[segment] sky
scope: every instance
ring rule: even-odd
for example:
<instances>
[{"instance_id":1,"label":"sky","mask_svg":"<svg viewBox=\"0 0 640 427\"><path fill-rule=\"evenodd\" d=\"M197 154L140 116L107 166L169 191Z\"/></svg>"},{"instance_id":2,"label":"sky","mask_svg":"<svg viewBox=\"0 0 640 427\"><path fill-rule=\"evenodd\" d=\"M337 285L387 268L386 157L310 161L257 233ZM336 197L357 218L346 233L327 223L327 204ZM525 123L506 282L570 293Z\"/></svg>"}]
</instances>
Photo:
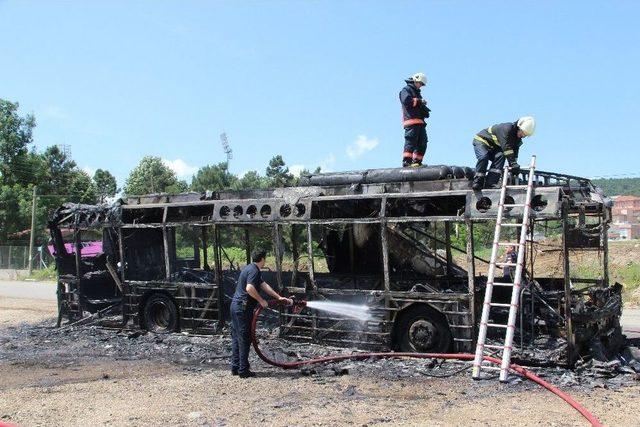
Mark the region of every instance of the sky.
<instances>
[{"instance_id":1,"label":"sky","mask_svg":"<svg viewBox=\"0 0 640 427\"><path fill-rule=\"evenodd\" d=\"M33 113L38 124L33 137L39 150L53 144L67 144L77 165L91 173L99 168L110 170L121 184L144 155L158 155L188 183L197 168L226 160L218 135L225 131L234 154L229 169L238 175L254 169L263 174L270 157L280 153L293 171L320 166L326 171L400 166L404 140L398 94L406 77L421 70L429 80L422 93L432 111L427 128L429 143L425 160L426 164L475 165L472 135L491 124L513 121L528 114L537 118L536 135L526 139L520 154L520 164L527 165L532 154L538 155L538 169L589 177L639 175L640 95L640 2L636 1L200 1L12 1L0 0L0 98L20 103L20 114Z\"/></svg>"}]
</instances>

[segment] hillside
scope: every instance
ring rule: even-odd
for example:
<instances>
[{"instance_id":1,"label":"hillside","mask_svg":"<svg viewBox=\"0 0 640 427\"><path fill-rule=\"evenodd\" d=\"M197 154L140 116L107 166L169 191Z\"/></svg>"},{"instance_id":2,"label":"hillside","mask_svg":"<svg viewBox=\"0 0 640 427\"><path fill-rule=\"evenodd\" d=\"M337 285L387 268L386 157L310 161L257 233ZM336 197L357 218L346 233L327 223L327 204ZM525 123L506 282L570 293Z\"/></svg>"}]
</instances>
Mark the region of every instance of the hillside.
<instances>
[{"instance_id":1,"label":"hillside","mask_svg":"<svg viewBox=\"0 0 640 427\"><path fill-rule=\"evenodd\" d=\"M609 179L595 179L591 181L603 190L605 194L609 196L622 195L633 195L640 196L640 178L613 178Z\"/></svg>"}]
</instances>

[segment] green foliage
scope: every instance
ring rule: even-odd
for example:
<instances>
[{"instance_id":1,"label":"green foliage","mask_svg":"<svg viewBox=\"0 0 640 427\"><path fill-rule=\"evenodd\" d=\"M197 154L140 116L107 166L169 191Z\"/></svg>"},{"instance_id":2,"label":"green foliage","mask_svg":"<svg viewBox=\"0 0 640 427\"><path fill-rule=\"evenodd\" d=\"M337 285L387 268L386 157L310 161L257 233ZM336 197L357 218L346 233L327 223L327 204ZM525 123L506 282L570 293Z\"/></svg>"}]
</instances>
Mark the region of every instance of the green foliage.
<instances>
[{"instance_id":1,"label":"green foliage","mask_svg":"<svg viewBox=\"0 0 640 427\"><path fill-rule=\"evenodd\" d=\"M33 270L32 274L25 278L37 281L49 281L57 279L57 274L55 264L51 263L47 268Z\"/></svg>"},{"instance_id":2,"label":"green foliage","mask_svg":"<svg viewBox=\"0 0 640 427\"><path fill-rule=\"evenodd\" d=\"M294 177L290 172L283 159L281 155L276 155L271 159L267 168L266 169L266 176L268 180L268 186L276 188L276 187L280 187L292 185L295 181Z\"/></svg>"},{"instance_id":3,"label":"green foliage","mask_svg":"<svg viewBox=\"0 0 640 427\"><path fill-rule=\"evenodd\" d=\"M238 178L229 172L227 162L222 162L217 164L205 166L199 169L192 179L191 190L201 192L208 190L215 191L230 189L236 186L238 182Z\"/></svg>"},{"instance_id":4,"label":"green foliage","mask_svg":"<svg viewBox=\"0 0 640 427\"><path fill-rule=\"evenodd\" d=\"M105 199L108 197L114 197L118 190L116 179L109 171L101 169L97 169L93 177L93 181L100 203L104 203Z\"/></svg>"},{"instance_id":5,"label":"green foliage","mask_svg":"<svg viewBox=\"0 0 640 427\"><path fill-rule=\"evenodd\" d=\"M125 183L123 190L126 195L137 195L159 193L169 193L173 194L183 192L189 188L186 182L178 180L175 172L163 163L160 157L152 156L145 156L136 167L131 172Z\"/></svg>"},{"instance_id":6,"label":"green foliage","mask_svg":"<svg viewBox=\"0 0 640 427\"><path fill-rule=\"evenodd\" d=\"M73 202L82 203L93 204L98 201L96 188L90 176L86 172L79 170L72 175L72 179L68 188L68 200Z\"/></svg>"},{"instance_id":7,"label":"green foliage","mask_svg":"<svg viewBox=\"0 0 640 427\"><path fill-rule=\"evenodd\" d=\"M19 184L5 185L0 187L0 242L6 242L9 236L14 233L24 230L30 227L30 208L29 203L31 199L32 186L25 187Z\"/></svg>"},{"instance_id":8,"label":"green foliage","mask_svg":"<svg viewBox=\"0 0 640 427\"><path fill-rule=\"evenodd\" d=\"M19 104L0 99L0 169L1 181L3 185L11 185L26 182L31 182L31 171L30 167L31 162L29 150L29 146L32 142L32 132L36 124L35 119L32 115L28 115L21 117L18 113Z\"/></svg>"},{"instance_id":9,"label":"green foliage","mask_svg":"<svg viewBox=\"0 0 640 427\"><path fill-rule=\"evenodd\" d=\"M598 179L592 180L593 184L600 187L607 196L624 195L631 195L640 196L640 178L616 178L614 179Z\"/></svg>"},{"instance_id":10,"label":"green foliage","mask_svg":"<svg viewBox=\"0 0 640 427\"><path fill-rule=\"evenodd\" d=\"M18 111L19 104L0 99L0 242L17 239L26 240L23 231L30 229L33 189L37 185L36 236L38 242L46 238L45 226L48 215L63 202L97 203L96 187L89 176L78 168L75 162L69 158L56 146L46 148L44 152L39 153L31 146L35 120L32 115L20 116Z\"/></svg>"},{"instance_id":11,"label":"green foliage","mask_svg":"<svg viewBox=\"0 0 640 427\"><path fill-rule=\"evenodd\" d=\"M236 183L234 189L240 190L249 189L263 189L268 187L268 182L266 178L261 176L255 171L249 171L244 174Z\"/></svg>"}]
</instances>

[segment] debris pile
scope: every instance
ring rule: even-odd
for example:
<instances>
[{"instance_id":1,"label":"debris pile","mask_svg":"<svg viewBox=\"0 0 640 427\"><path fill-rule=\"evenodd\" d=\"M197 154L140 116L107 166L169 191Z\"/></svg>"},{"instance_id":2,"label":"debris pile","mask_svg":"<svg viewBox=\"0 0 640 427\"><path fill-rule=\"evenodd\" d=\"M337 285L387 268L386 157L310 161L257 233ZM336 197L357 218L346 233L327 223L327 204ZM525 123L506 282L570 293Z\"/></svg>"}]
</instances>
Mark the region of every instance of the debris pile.
<instances>
[{"instance_id":1,"label":"debris pile","mask_svg":"<svg viewBox=\"0 0 640 427\"><path fill-rule=\"evenodd\" d=\"M23 363L35 362L49 366L61 366L80 365L99 360L147 360L173 363L184 366L187 370L227 369L231 346L229 335L196 336L182 333L158 334L137 330L114 330L93 325L75 326L59 329L53 328L48 321L34 325L26 325L6 328L0 340L0 362ZM457 361L393 359L371 359L361 361L347 361L331 364L309 366L293 372L292 376L299 375L312 377L315 382L324 383L337 376L348 375L382 378L386 380L406 380L423 378L443 378L468 375L469 364ZM563 387L589 389L600 387L617 388L640 381L640 352L637 347L639 339L631 342L616 358L608 361L601 361L594 359L580 361L574 370L547 366L529 368L537 375ZM276 329L261 329L261 348L280 360L302 360L337 354L353 353L353 349L322 346L305 343L296 343L278 338ZM276 369L265 365L251 352L251 362L258 371ZM518 386L529 387L526 381Z\"/></svg>"}]
</instances>

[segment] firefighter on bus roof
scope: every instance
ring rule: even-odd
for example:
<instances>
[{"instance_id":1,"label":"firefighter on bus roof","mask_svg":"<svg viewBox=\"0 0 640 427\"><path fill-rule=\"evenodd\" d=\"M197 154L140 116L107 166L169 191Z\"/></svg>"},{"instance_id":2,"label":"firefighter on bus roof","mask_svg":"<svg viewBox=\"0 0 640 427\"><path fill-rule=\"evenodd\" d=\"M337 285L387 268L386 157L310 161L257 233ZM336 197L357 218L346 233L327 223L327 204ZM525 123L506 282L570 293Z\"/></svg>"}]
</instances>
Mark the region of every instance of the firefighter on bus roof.
<instances>
[{"instance_id":1,"label":"firefighter on bus roof","mask_svg":"<svg viewBox=\"0 0 640 427\"><path fill-rule=\"evenodd\" d=\"M422 97L420 89L427 84L427 79L424 73L417 73L404 81L408 84L400 91L399 96L402 107L403 121L403 125L405 132L405 141L402 164L403 167L418 167L422 165L424 155L426 151L428 140L425 119L430 116L430 110L427 106L427 102Z\"/></svg>"},{"instance_id":2,"label":"firefighter on bus roof","mask_svg":"<svg viewBox=\"0 0 640 427\"><path fill-rule=\"evenodd\" d=\"M518 154L523 138L533 135L535 128L535 121L533 117L527 116L519 119L515 122L497 124L482 130L475 135L473 141L474 151L477 158L476 168L472 186L473 190L480 190L484 188L493 188L497 186L506 159L509 163L512 173L517 174L521 168L517 162ZM491 165L487 172L490 161Z\"/></svg>"}]
</instances>

